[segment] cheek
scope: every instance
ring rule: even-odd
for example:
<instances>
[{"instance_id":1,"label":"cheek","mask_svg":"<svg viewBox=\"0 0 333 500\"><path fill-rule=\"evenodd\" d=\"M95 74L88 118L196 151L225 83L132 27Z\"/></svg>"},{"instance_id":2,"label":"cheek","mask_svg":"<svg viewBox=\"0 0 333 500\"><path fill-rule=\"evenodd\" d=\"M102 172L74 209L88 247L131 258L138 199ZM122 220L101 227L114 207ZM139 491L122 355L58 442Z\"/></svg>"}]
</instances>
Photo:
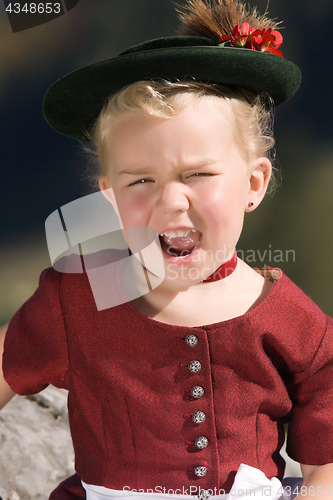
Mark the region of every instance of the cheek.
<instances>
[{"instance_id":1,"label":"cheek","mask_svg":"<svg viewBox=\"0 0 333 500\"><path fill-rule=\"evenodd\" d=\"M222 179L221 181L214 183L209 183L202 185L197 193L197 202L200 207L200 212L210 226L218 231L222 224L224 225L234 225L244 214L245 190L241 181L235 182L230 181L227 179Z\"/></svg>"},{"instance_id":2,"label":"cheek","mask_svg":"<svg viewBox=\"0 0 333 500\"><path fill-rule=\"evenodd\" d=\"M134 225L132 226L141 225L147 225L146 217L147 219L148 210L147 197L139 196L135 194L131 193L125 193L120 195L116 196L117 204L120 216L122 221L124 225Z\"/></svg>"}]
</instances>

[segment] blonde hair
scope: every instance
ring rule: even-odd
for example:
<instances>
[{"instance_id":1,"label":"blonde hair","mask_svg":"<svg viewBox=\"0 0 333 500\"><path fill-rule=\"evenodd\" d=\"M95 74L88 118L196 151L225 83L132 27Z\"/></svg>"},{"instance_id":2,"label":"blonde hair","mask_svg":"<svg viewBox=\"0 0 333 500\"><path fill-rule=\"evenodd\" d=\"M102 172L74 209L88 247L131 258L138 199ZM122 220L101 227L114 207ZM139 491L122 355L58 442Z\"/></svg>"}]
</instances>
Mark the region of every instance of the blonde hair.
<instances>
[{"instance_id":1,"label":"blonde hair","mask_svg":"<svg viewBox=\"0 0 333 500\"><path fill-rule=\"evenodd\" d=\"M191 103L206 101L208 97L216 109L216 104L221 104L228 109L233 120L235 140L244 159L249 163L257 158L266 156L273 162L275 141L272 133L273 120L271 111L272 107L271 101L266 97L256 96L247 90L239 88L235 89L213 84L207 84L192 82L180 82L174 83L163 80L161 81L139 81L128 86L110 97L97 119L91 138L96 147L96 151L100 164L100 170L99 175L107 175L108 171L106 148L106 144L111 124L122 116L141 111L156 117L169 118L181 112ZM273 172L270 184L271 189L275 187L276 179Z\"/></svg>"}]
</instances>

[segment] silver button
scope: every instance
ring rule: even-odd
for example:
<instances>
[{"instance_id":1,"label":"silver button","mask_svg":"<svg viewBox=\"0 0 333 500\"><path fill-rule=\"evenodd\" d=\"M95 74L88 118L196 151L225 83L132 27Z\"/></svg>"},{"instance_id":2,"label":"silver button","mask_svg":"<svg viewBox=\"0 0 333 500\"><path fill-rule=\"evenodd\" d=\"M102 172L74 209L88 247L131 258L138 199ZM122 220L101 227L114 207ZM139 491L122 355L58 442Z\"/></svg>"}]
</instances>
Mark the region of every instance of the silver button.
<instances>
[{"instance_id":1,"label":"silver button","mask_svg":"<svg viewBox=\"0 0 333 500\"><path fill-rule=\"evenodd\" d=\"M191 390L191 394L193 398L198 399L203 397L205 392L203 388L200 386L194 386Z\"/></svg>"},{"instance_id":2,"label":"silver button","mask_svg":"<svg viewBox=\"0 0 333 500\"><path fill-rule=\"evenodd\" d=\"M204 477L207 473L207 468L205 466L202 465L194 467L194 472L197 477Z\"/></svg>"},{"instance_id":3,"label":"silver button","mask_svg":"<svg viewBox=\"0 0 333 500\"><path fill-rule=\"evenodd\" d=\"M192 415L192 419L194 423L199 424L197 425L204 423L206 419L206 417L205 413L201 411L197 411Z\"/></svg>"},{"instance_id":4,"label":"silver button","mask_svg":"<svg viewBox=\"0 0 333 500\"><path fill-rule=\"evenodd\" d=\"M191 373L197 373L201 371L202 366L200 362L196 360L192 360L189 364L188 368Z\"/></svg>"},{"instance_id":5,"label":"silver button","mask_svg":"<svg viewBox=\"0 0 333 500\"><path fill-rule=\"evenodd\" d=\"M185 340L188 346L193 347L197 346L199 341L197 336L192 334L186 337Z\"/></svg>"},{"instance_id":6,"label":"silver button","mask_svg":"<svg viewBox=\"0 0 333 500\"><path fill-rule=\"evenodd\" d=\"M197 494L198 500L208 500L210 498L210 494L208 490L205 490L201 489L198 495Z\"/></svg>"},{"instance_id":7,"label":"silver button","mask_svg":"<svg viewBox=\"0 0 333 500\"><path fill-rule=\"evenodd\" d=\"M209 445L209 441L207 437L201 436L195 440L195 446L199 449L201 450L205 448Z\"/></svg>"}]
</instances>

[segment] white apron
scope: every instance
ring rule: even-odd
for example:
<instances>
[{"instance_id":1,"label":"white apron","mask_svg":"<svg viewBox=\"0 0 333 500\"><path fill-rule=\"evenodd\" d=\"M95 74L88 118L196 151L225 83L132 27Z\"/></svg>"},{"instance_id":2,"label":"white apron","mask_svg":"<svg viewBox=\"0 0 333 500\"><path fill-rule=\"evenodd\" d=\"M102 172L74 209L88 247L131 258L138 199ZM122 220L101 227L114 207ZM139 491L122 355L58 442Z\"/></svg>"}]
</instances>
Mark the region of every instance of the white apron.
<instances>
[{"instance_id":1,"label":"white apron","mask_svg":"<svg viewBox=\"0 0 333 500\"><path fill-rule=\"evenodd\" d=\"M300 492L303 480L302 478L286 478L281 481L277 478L268 479L262 471L247 465L241 464L236 475L231 489L229 493L207 490L196 491L198 487L185 488L174 491L170 490L166 491L162 488L156 487L155 491L149 490L145 492L132 490L128 487L124 486L123 490L114 490L99 486L89 485L82 481L82 484L86 491L87 500L209 500L252 500L293 500Z\"/></svg>"}]
</instances>

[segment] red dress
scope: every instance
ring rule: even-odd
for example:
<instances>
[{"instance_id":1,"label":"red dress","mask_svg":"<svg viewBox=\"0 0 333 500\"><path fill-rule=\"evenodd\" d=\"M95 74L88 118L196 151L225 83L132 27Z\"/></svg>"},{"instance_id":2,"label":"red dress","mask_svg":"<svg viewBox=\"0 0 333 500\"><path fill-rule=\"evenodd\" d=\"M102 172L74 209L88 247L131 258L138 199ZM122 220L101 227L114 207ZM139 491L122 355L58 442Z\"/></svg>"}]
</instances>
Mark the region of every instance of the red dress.
<instances>
[{"instance_id":1,"label":"red dress","mask_svg":"<svg viewBox=\"0 0 333 500\"><path fill-rule=\"evenodd\" d=\"M287 452L295 460L305 464L320 465L333 461L333 334L332 321L284 275L275 284L266 298L254 309L242 316L218 323L199 327L174 326L158 322L143 315L130 302L102 311L97 311L86 274L62 274L51 269L42 272L39 288L17 313L10 323L6 337L3 367L6 380L16 393L26 395L39 392L49 384L68 390L69 418L75 453L76 476L55 492L51 498L63 500L86 497L78 479L88 483L121 490L126 486L131 489L177 489L195 486L199 489L230 489L236 472L241 462L260 469L269 477L283 478L284 462L278 453L284 441L284 423L289 422ZM121 283L121 261L108 287L109 293L117 293Z\"/></svg>"}]
</instances>

